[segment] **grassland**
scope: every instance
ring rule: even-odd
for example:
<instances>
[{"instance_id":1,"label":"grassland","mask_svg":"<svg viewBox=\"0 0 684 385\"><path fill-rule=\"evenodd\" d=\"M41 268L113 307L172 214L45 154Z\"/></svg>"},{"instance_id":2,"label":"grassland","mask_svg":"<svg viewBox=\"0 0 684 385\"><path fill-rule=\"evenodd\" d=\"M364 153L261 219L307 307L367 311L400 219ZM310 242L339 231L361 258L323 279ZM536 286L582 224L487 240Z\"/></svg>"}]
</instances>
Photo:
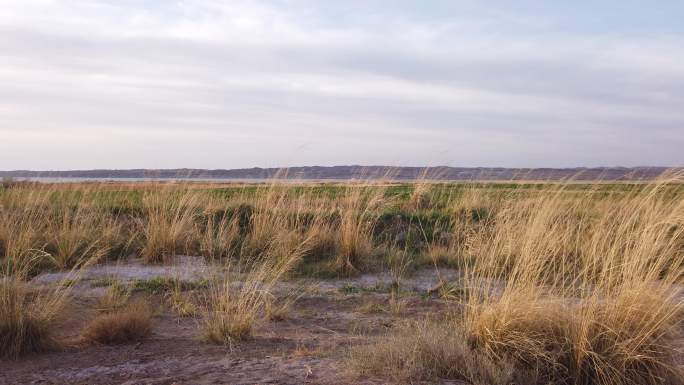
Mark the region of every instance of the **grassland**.
<instances>
[{"instance_id":1,"label":"grassland","mask_svg":"<svg viewBox=\"0 0 684 385\"><path fill-rule=\"evenodd\" d=\"M0 354L8 368L15 368L7 381L22 379L30 363L53 353L66 360L98 345L140 343L145 350L155 329L162 336L170 318L194 335L179 350L210 346L250 357L285 345L289 359L316 358L315 364L327 363L318 377L306 375L305 381L317 383L411 383L455 380L473 384L682 384L682 281L684 277L684 186L680 175L670 175L649 183L446 183L420 182L218 184L202 183L104 183L50 184L10 183L0 189ZM96 266L146 266L160 270L174 264L178 255L196 256L208 266L206 275L191 281L169 276L127 282L116 276L87 281ZM309 332L313 327L334 331L334 346L326 346L318 336L290 346L286 335ZM438 278L427 288L415 289L426 270ZM362 277L385 277L373 286L364 286ZM88 377L89 384L121 379ZM38 285L46 276L60 276L58 281ZM333 291L321 289L327 281L339 284ZM328 307L327 317L310 316ZM275 334L279 342L263 347ZM352 297L353 309L341 302ZM329 318L351 315L345 322Z\"/></svg>"}]
</instances>

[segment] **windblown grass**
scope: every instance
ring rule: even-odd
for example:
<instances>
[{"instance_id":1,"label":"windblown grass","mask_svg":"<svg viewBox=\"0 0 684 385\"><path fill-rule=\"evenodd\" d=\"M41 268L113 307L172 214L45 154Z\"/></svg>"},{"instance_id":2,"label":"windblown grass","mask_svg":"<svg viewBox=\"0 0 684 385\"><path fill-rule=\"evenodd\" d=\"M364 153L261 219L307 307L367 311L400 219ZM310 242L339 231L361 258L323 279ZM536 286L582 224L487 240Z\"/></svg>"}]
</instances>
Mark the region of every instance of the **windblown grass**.
<instances>
[{"instance_id":1,"label":"windblown grass","mask_svg":"<svg viewBox=\"0 0 684 385\"><path fill-rule=\"evenodd\" d=\"M285 275L292 266L291 261L277 261L273 259L265 259L253 264L242 278L242 282L236 282L228 278L212 289L204 316L203 339L212 343L229 345L251 337L256 326L260 323L269 320L273 306L272 302L274 298L272 291L277 281Z\"/></svg>"},{"instance_id":2,"label":"windblown grass","mask_svg":"<svg viewBox=\"0 0 684 385\"><path fill-rule=\"evenodd\" d=\"M0 358L15 359L26 354L41 352L57 348L59 344L53 335L59 320L60 315L66 304L71 285L65 284L70 278L50 289L33 289L26 281L27 274L31 270L30 263L33 259L27 259L21 265L15 264L4 268L4 273L0 275Z\"/></svg>"},{"instance_id":3,"label":"windblown grass","mask_svg":"<svg viewBox=\"0 0 684 385\"><path fill-rule=\"evenodd\" d=\"M174 255L186 253L193 239L195 221L197 214L197 203L198 195L185 191L178 192L171 190L167 191L146 193L143 199L144 217L140 221L141 232L144 243L141 253L142 257L149 263L159 263Z\"/></svg>"},{"instance_id":4,"label":"windblown grass","mask_svg":"<svg viewBox=\"0 0 684 385\"><path fill-rule=\"evenodd\" d=\"M39 270L51 267L62 269L70 269L86 261L112 256L117 257L126 252L131 244L130 235L125 230L125 219L101 208L98 188L90 187L82 191L56 190L48 186L36 184L3 192L0 196L0 259L11 264L24 264L30 259L32 269ZM45 256L42 260L35 261L36 251Z\"/></svg>"},{"instance_id":5,"label":"windblown grass","mask_svg":"<svg viewBox=\"0 0 684 385\"><path fill-rule=\"evenodd\" d=\"M466 285L472 289L462 321L472 343L493 357L508 355L516 357L520 366L536 368L549 382L578 384L631 384L683 383L684 377L678 362L680 355L680 326L684 318L681 283L684 271L684 200L668 198L664 191L670 181L661 181L629 193L591 200L586 196L567 199L561 189L546 192L533 199L506 204L493 222L493 231L478 254L474 265L466 269Z\"/></svg>"},{"instance_id":6,"label":"windblown grass","mask_svg":"<svg viewBox=\"0 0 684 385\"><path fill-rule=\"evenodd\" d=\"M274 291L276 282L289 275L346 276L368 271L386 263L398 289L404 276L420 265L449 266L460 269L460 281L449 285L455 313L447 320L419 324L364 347L362 372L397 376L402 382L448 376L475 383L573 384L684 384L681 368L682 282L684 275L684 192L681 175L651 182L634 184L433 184L351 183L340 185L292 185L278 184L221 187L189 184L141 185L20 185L0 192L0 256L3 276L0 288L0 348L6 357L42 350L50 345L50 333L65 298L65 291L31 294L25 280L45 269L71 269L87 260L139 256L149 263L163 263L176 254L201 255L232 266L226 280L211 287L206 309L200 309L205 339L224 344L251 337L260 323L279 318ZM489 369L473 368L474 362L484 362ZM169 300L181 304L181 295Z\"/></svg>"},{"instance_id":7,"label":"windblown grass","mask_svg":"<svg viewBox=\"0 0 684 385\"><path fill-rule=\"evenodd\" d=\"M384 191L383 187L367 188L351 185L341 199L341 206L339 210L340 219L339 232L335 264L338 271L344 275L352 275L358 273L373 253L374 249L372 236L379 214L379 209L385 202Z\"/></svg>"},{"instance_id":8,"label":"windblown grass","mask_svg":"<svg viewBox=\"0 0 684 385\"><path fill-rule=\"evenodd\" d=\"M482 204L487 198L463 195L468 202L455 202L454 234L438 247L462 270L460 305L455 311L454 316L431 327L429 333L419 327L381 339L355 353L360 359L353 360L364 371L389 375L396 373L406 381L445 377L481 384L484 378L493 383L600 385L652 384L683 384L684 376L681 366L683 309L682 282L684 270L684 201L677 177L600 195L596 190L568 191L572 185L545 186L533 193L518 194L489 202L487 216L461 215ZM528 373L525 378L473 375L467 371L470 366L464 354L484 363L506 362L514 373ZM447 350L455 346L457 355Z\"/></svg>"},{"instance_id":9,"label":"windblown grass","mask_svg":"<svg viewBox=\"0 0 684 385\"><path fill-rule=\"evenodd\" d=\"M206 341L219 344L231 344L251 337L255 327L260 323L273 318L276 307L273 303L275 297L273 291L277 282L289 273L311 246L312 237L304 237L297 243L287 244L292 247L287 250L278 249L276 254L262 254L246 263L233 274L229 273L224 281L212 289L204 316L203 336ZM237 273L240 277L240 282L234 281Z\"/></svg>"}]
</instances>

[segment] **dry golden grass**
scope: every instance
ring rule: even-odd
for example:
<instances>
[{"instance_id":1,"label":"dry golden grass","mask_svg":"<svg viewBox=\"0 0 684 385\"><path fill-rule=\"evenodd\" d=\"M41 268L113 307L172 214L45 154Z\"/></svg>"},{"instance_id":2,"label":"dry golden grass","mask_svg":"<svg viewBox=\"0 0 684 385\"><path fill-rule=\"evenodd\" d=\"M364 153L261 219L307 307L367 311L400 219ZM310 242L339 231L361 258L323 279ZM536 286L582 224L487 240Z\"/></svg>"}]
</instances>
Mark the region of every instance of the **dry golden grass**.
<instances>
[{"instance_id":1,"label":"dry golden grass","mask_svg":"<svg viewBox=\"0 0 684 385\"><path fill-rule=\"evenodd\" d=\"M562 186L547 190L535 197L502 203L490 224L491 229L479 233L474 263L463 266L468 297L460 324L472 345L491 357L514 356L517 367L536 370L540 375L540 382L619 385L626 384L681 384L684 378L679 362L681 355L680 325L684 318L681 285L684 269L684 199L670 199L662 190L667 187L666 180L627 193L615 194L602 199L593 198L590 191L567 198Z\"/></svg>"},{"instance_id":2,"label":"dry golden grass","mask_svg":"<svg viewBox=\"0 0 684 385\"><path fill-rule=\"evenodd\" d=\"M51 327L64 297L62 292L36 299L26 294L25 278L46 266L67 269L89 260L133 250L151 263L165 262L173 254L188 253L223 260L234 268L226 280L212 289L202 315L204 338L222 345L250 337L261 322L280 318L287 313L273 302L275 283L296 269L305 270L316 264L336 276L353 275L385 262L396 285L389 307L402 311L399 290L404 276L417 264L450 265L460 269L461 281L446 287L444 296L459 304L453 319L416 324L398 334L391 334L355 353L368 366L360 365L360 372L388 375L407 381L449 376L474 383L571 384L575 385L682 384L684 379L679 363L682 351L680 330L684 316L681 293L684 272L684 203L680 175L668 179L611 189L599 184L586 186L570 183L536 185L531 189L480 187L452 192L447 187L423 182L411 187L401 202L387 196L389 184L348 184L323 193L276 184L262 185L223 195L213 195L197 184L144 185L137 206L125 200L105 208L92 196L113 190L112 186L53 187L40 185L3 191L0 195L0 256L3 262L1 349L10 356L41 349ZM421 242L401 249L376 234L381 216L388 210L401 210L399 231L420 233ZM186 314L183 296L168 299ZM426 218L439 217L430 224L419 221L408 223L406 217ZM37 259L30 269L19 268L27 261ZM477 362L485 363L481 369L473 366ZM13 274L22 269L22 278Z\"/></svg>"},{"instance_id":3,"label":"dry golden grass","mask_svg":"<svg viewBox=\"0 0 684 385\"><path fill-rule=\"evenodd\" d=\"M103 344L120 344L139 341L149 336L152 330L152 313L148 304L141 302L133 302L125 307L106 313L99 315L90 322L83 331L82 336L85 341Z\"/></svg>"},{"instance_id":4,"label":"dry golden grass","mask_svg":"<svg viewBox=\"0 0 684 385\"><path fill-rule=\"evenodd\" d=\"M567 195L563 185L548 188L532 196L498 202L491 206L493 213L484 226L467 218L456 231L468 229L467 238L455 238L459 243L450 250L473 256L461 262L465 306L458 320L443 324L443 328L457 331L476 355L487 357L490 361L507 360L518 370L536 373L521 383L538 384L553 383L576 384L679 384L684 382L680 361L682 350L681 324L684 319L681 287L684 270L684 200L670 198L663 191L671 181L661 181L627 193L618 193L596 199L591 191ZM422 366L434 367L429 358L419 357ZM371 349L381 349L392 341L384 340Z\"/></svg>"},{"instance_id":5,"label":"dry golden grass","mask_svg":"<svg viewBox=\"0 0 684 385\"><path fill-rule=\"evenodd\" d=\"M241 276L239 283L230 278L236 275L228 274L226 280L212 289L204 316L203 336L206 341L219 344L231 344L251 337L255 326L259 323L269 319L275 315L273 303L273 290L277 282L291 270L306 251L308 246L305 240L290 251L285 259L281 256L269 258L263 256L250 262Z\"/></svg>"},{"instance_id":6,"label":"dry golden grass","mask_svg":"<svg viewBox=\"0 0 684 385\"><path fill-rule=\"evenodd\" d=\"M386 203L384 195L385 189L381 186L375 186L371 188L364 186L350 185L341 200L339 209L340 223L335 263L337 271L344 275L352 275L358 273L360 268L367 263L374 250L372 235L379 213L379 208Z\"/></svg>"},{"instance_id":7,"label":"dry golden grass","mask_svg":"<svg viewBox=\"0 0 684 385\"><path fill-rule=\"evenodd\" d=\"M20 264L36 255L37 250L47 257L40 261L32 261L32 268L37 269L52 266L62 269L70 269L88 261L99 259L109 255L127 250L131 243L130 234L126 234L124 222L117 216L98 207L98 200L92 197L101 192L98 186L90 186L85 190L76 193L72 191L55 189L45 185L33 184L26 188L4 191L0 196L0 258Z\"/></svg>"},{"instance_id":8,"label":"dry golden grass","mask_svg":"<svg viewBox=\"0 0 684 385\"><path fill-rule=\"evenodd\" d=\"M169 305L172 311L180 317L194 317L200 314L200 310L196 298L190 293L184 293L181 288L178 280L175 280L176 284L174 284L172 289L166 295L167 302Z\"/></svg>"},{"instance_id":9,"label":"dry golden grass","mask_svg":"<svg viewBox=\"0 0 684 385\"><path fill-rule=\"evenodd\" d=\"M208 307L205 311L204 320L203 339L209 342L219 344L229 344L251 337L254 326L266 302L264 298L266 295L259 286L261 282L254 281L250 284L246 284L237 289L230 280L226 279L221 286L214 288L211 293ZM255 280L262 277L254 277Z\"/></svg>"},{"instance_id":10,"label":"dry golden grass","mask_svg":"<svg viewBox=\"0 0 684 385\"><path fill-rule=\"evenodd\" d=\"M277 282L289 273L313 247L317 238L317 226L313 225L306 230L301 230L301 224L304 220L302 213L306 203L301 197L293 202L288 200L282 193L274 191L272 186L257 205L251 223L252 232L247 240L249 249L256 254L252 257L243 256L243 262L235 272L241 275L239 283L234 281L235 274L228 274L224 282L212 289L204 317L204 339L212 343L228 344L250 337L256 324L275 316L278 311L272 302L273 298L273 290ZM290 215L284 217L273 214L287 209Z\"/></svg>"},{"instance_id":11,"label":"dry golden grass","mask_svg":"<svg viewBox=\"0 0 684 385\"><path fill-rule=\"evenodd\" d=\"M678 177L643 185L639 188L599 195L592 189L568 193L566 185L545 186L530 194L495 200L467 193L454 203L456 222L446 243L438 240L428 252L435 260L448 258L458 262L463 275L457 300L464 305L453 319L407 329L392 334L360 349L353 350L352 361L359 372L395 376L402 380L417 380L441 377L460 379L471 383L580 384L624 385L629 384L683 384L684 376L681 366L683 307L681 282L684 275L684 198L668 194L670 183L682 181ZM507 373L526 373L523 379L500 375L501 370L471 373L472 361L490 367L492 362L507 362ZM487 216L470 215L481 207L487 207Z\"/></svg>"},{"instance_id":12,"label":"dry golden grass","mask_svg":"<svg viewBox=\"0 0 684 385\"><path fill-rule=\"evenodd\" d=\"M219 219L212 215L207 215L207 219L205 224L197 229L199 247L199 251L203 256L214 259L229 257L237 252L238 241L240 236L239 220L238 216L224 216Z\"/></svg>"},{"instance_id":13,"label":"dry golden grass","mask_svg":"<svg viewBox=\"0 0 684 385\"><path fill-rule=\"evenodd\" d=\"M400 326L368 345L362 345L351 350L347 370L353 377L372 376L380 376L392 379L400 383L411 383L446 378L464 381L470 384L485 385L512 384L517 379L523 378L523 373L515 373L512 363L505 359L493 360L489 357L474 350L467 345L465 336L457 329L451 328L449 323L429 321L413 321Z\"/></svg>"},{"instance_id":14,"label":"dry golden grass","mask_svg":"<svg viewBox=\"0 0 684 385\"><path fill-rule=\"evenodd\" d=\"M252 258L260 255L283 256L294 246L307 239L312 259L323 257L333 259L327 269L342 275L356 274L364 266L377 249L373 239L373 230L385 202L383 195L386 186L355 184L346 187L341 197L318 196L310 191L295 192L292 188L274 183L255 187L255 192L237 190L229 199L219 198L191 184L160 184L156 190L145 184L137 191L130 191L124 186L117 192L111 184L80 184L72 186L33 184L0 192L0 258L19 262L38 250L50 256L35 266L39 271L51 266L68 270L86 260L125 257L131 254L140 256L149 263L163 263L176 254L193 254L215 259L237 257Z\"/></svg>"},{"instance_id":15,"label":"dry golden grass","mask_svg":"<svg viewBox=\"0 0 684 385\"><path fill-rule=\"evenodd\" d=\"M4 268L5 273L0 276L0 358L6 358L15 359L25 354L45 351L58 347L59 344L54 337L54 330L57 326L59 317L66 304L71 285L65 284L67 280L71 280L76 275L72 274L52 289L34 290L26 282L26 274L31 269L29 261L24 260L22 265L13 264ZM13 261L7 260L8 265Z\"/></svg>"},{"instance_id":16,"label":"dry golden grass","mask_svg":"<svg viewBox=\"0 0 684 385\"><path fill-rule=\"evenodd\" d=\"M513 299L486 305L473 310L469 316L474 318L464 325L469 343L488 356L496 359L503 356L512 356L518 368L537 371L539 375L538 383L605 384L682 384L682 374L679 365L681 350L679 327L681 316L676 304L661 300L659 296L665 293L634 293L624 298L619 298L602 305L595 303L582 303L572 306L567 303L570 299L547 300Z\"/></svg>"},{"instance_id":17,"label":"dry golden grass","mask_svg":"<svg viewBox=\"0 0 684 385\"><path fill-rule=\"evenodd\" d=\"M186 252L195 232L195 221L197 213L197 203L198 195L187 191L182 191L167 190L169 191L153 192L147 193L143 198L143 206L146 216L140 220L141 234L145 243L140 255L149 263L160 263L177 254L181 254Z\"/></svg>"},{"instance_id":18,"label":"dry golden grass","mask_svg":"<svg viewBox=\"0 0 684 385\"><path fill-rule=\"evenodd\" d=\"M127 305L131 295L131 289L121 283L117 280L112 280L110 285L107 288L104 295L98 300L98 310L102 312L111 312L123 308Z\"/></svg>"},{"instance_id":19,"label":"dry golden grass","mask_svg":"<svg viewBox=\"0 0 684 385\"><path fill-rule=\"evenodd\" d=\"M0 282L0 358L16 358L27 353L40 352L53 348L56 344L52 336L53 322L53 314L42 311L42 304L34 303L27 303L27 289L20 283L15 281L11 278L3 278Z\"/></svg>"}]
</instances>

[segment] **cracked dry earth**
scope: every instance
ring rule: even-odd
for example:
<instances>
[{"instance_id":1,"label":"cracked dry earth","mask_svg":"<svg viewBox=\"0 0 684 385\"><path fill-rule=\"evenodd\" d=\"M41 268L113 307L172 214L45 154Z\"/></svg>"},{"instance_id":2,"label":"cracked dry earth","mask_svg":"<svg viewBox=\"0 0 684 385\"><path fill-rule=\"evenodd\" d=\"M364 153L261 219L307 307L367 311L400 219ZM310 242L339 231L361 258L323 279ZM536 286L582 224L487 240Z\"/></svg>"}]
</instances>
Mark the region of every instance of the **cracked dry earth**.
<instances>
[{"instance_id":1,"label":"cracked dry earth","mask_svg":"<svg viewBox=\"0 0 684 385\"><path fill-rule=\"evenodd\" d=\"M365 276L352 280L321 281L318 290L299 299L285 321L263 323L257 327L253 338L232 346L220 346L204 343L198 338L202 321L198 318L180 318L169 310L162 295L143 294L157 310L153 323L153 334L140 343L108 346L102 345L86 345L78 342L78 336L86 322L94 316L96 303L103 290L95 290L85 282L78 283L74 291L74 299L67 312L68 316L60 329L64 340L72 342L60 351L31 355L16 361L0 361L0 384L285 384L392 384L385 379L352 377L343 367L349 346L366 342L375 335L382 333L404 319L420 317L428 312L444 311L444 303L436 300L425 301L417 291L406 294L404 310L399 315L383 311L369 313L360 309L370 304L385 305L389 294L368 290L346 294L338 288L352 284L363 289L365 284L376 285L383 280L383 276ZM413 277L419 287L428 285L437 278L429 271Z\"/></svg>"}]
</instances>

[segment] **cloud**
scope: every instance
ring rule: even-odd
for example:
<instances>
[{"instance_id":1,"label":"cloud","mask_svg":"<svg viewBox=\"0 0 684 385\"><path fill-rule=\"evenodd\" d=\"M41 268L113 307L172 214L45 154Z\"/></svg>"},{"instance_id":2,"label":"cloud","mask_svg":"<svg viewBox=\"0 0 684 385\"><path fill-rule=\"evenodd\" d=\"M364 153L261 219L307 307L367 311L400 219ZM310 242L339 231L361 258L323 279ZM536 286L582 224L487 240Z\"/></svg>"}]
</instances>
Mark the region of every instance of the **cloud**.
<instances>
[{"instance_id":1,"label":"cloud","mask_svg":"<svg viewBox=\"0 0 684 385\"><path fill-rule=\"evenodd\" d=\"M381 2L348 2L331 10L316 2L276 1L27 1L9 0L0 16L0 169L22 168L171 167L221 168L315 164L446 164L480 166L681 165L684 142L684 42L678 30L651 34L558 32L552 18L546 22L532 14L482 9L470 2L459 2L467 12L431 13Z\"/></svg>"}]
</instances>

